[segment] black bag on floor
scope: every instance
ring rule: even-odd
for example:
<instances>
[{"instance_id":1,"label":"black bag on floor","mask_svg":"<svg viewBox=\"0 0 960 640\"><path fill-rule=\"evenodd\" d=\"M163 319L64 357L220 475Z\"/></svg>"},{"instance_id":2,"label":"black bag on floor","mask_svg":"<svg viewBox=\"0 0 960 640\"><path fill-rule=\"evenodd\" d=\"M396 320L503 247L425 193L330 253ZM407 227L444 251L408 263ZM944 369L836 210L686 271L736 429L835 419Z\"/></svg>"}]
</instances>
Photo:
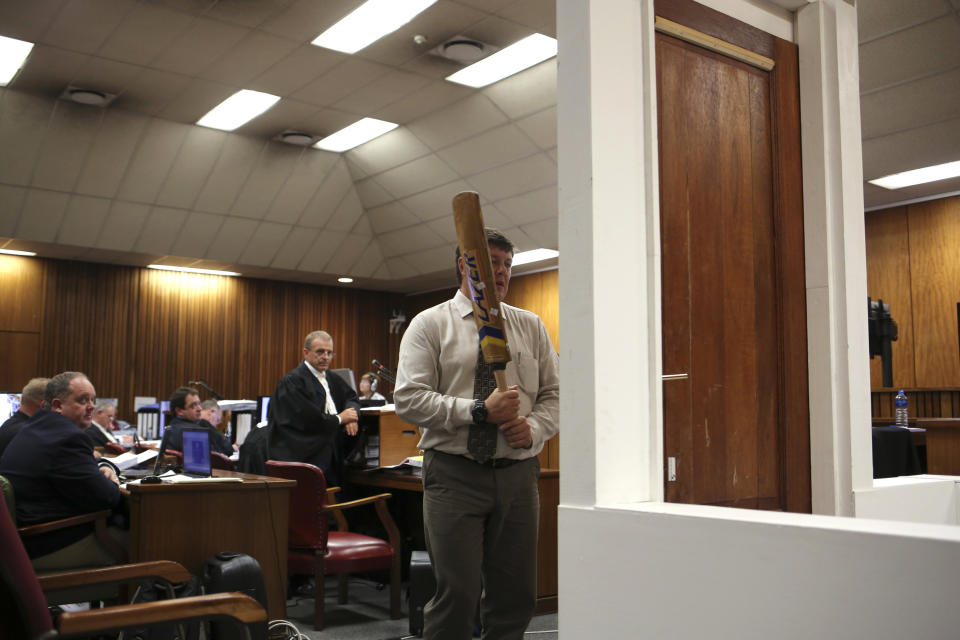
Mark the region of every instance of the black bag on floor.
<instances>
[{"instance_id":1,"label":"black bag on floor","mask_svg":"<svg viewBox=\"0 0 960 640\"><path fill-rule=\"evenodd\" d=\"M417 636L422 636L423 626L423 608L436 592L436 583L429 554L427 551L415 550L411 552L409 575L409 598L408 609L410 633Z\"/></svg>"},{"instance_id":2,"label":"black bag on floor","mask_svg":"<svg viewBox=\"0 0 960 640\"><path fill-rule=\"evenodd\" d=\"M225 551L208 558L205 562L203 574L203 584L206 593L239 592L254 598L266 609L267 605L266 591L261 568L257 560L247 554ZM207 637L211 640L226 640L236 637L236 631L231 623L211 622L209 626L210 632ZM265 640L267 636L267 624L258 625L249 625L252 640Z\"/></svg>"}]
</instances>

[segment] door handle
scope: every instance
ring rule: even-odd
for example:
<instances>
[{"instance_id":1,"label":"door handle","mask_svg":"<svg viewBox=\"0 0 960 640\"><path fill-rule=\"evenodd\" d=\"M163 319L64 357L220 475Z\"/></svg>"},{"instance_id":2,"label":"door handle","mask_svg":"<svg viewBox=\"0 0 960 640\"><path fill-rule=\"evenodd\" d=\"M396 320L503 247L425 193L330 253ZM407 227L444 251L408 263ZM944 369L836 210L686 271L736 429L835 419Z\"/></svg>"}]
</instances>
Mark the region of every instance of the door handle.
<instances>
[{"instance_id":1,"label":"door handle","mask_svg":"<svg viewBox=\"0 0 960 640\"><path fill-rule=\"evenodd\" d=\"M687 373L678 373L676 374L666 374L662 375L662 381L680 380L684 380L689 378Z\"/></svg>"}]
</instances>

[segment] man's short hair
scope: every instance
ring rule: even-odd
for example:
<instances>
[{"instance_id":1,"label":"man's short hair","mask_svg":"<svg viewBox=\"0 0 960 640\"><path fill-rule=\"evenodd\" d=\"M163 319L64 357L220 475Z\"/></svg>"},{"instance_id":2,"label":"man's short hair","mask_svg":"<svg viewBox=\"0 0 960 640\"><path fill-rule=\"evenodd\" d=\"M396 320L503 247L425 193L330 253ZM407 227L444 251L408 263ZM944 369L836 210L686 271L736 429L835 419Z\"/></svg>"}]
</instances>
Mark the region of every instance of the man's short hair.
<instances>
[{"instance_id":1,"label":"man's short hair","mask_svg":"<svg viewBox=\"0 0 960 640\"><path fill-rule=\"evenodd\" d=\"M215 408L219 409L219 405L216 399L210 399L204 400L201 404L201 410L209 410Z\"/></svg>"},{"instance_id":2,"label":"man's short hair","mask_svg":"<svg viewBox=\"0 0 960 640\"><path fill-rule=\"evenodd\" d=\"M309 351L314 340L318 339L327 340L332 342L333 340L332 336L328 333L322 330L319 330L308 333L304 340L304 349Z\"/></svg>"},{"instance_id":3,"label":"man's short hair","mask_svg":"<svg viewBox=\"0 0 960 640\"><path fill-rule=\"evenodd\" d=\"M194 388L183 386L174 391L170 398L170 411L173 412L177 409L185 409L186 405L186 400L189 395L196 395L199 397L198 391Z\"/></svg>"},{"instance_id":4,"label":"man's short hair","mask_svg":"<svg viewBox=\"0 0 960 640\"><path fill-rule=\"evenodd\" d=\"M56 375L48 382L45 391L45 400L47 408L52 407L52 403L54 399L59 399L64 400L68 397L70 384L74 378L84 378L88 377L84 373L72 371L67 371Z\"/></svg>"},{"instance_id":5,"label":"man's short hair","mask_svg":"<svg viewBox=\"0 0 960 640\"><path fill-rule=\"evenodd\" d=\"M513 243L501 232L495 228L485 227L488 245L492 245L500 249L513 255L515 249ZM456 251L455 271L456 271L458 287L462 284L462 275L459 269L459 259L461 255L461 250L458 244Z\"/></svg>"},{"instance_id":6,"label":"man's short hair","mask_svg":"<svg viewBox=\"0 0 960 640\"><path fill-rule=\"evenodd\" d=\"M94 414L104 412L111 407L115 408L116 404L112 401L108 400L101 400L96 403Z\"/></svg>"},{"instance_id":7,"label":"man's short hair","mask_svg":"<svg viewBox=\"0 0 960 640\"><path fill-rule=\"evenodd\" d=\"M32 378L25 386L22 390L21 401L31 402L39 405L45 401L46 391L50 378Z\"/></svg>"}]
</instances>

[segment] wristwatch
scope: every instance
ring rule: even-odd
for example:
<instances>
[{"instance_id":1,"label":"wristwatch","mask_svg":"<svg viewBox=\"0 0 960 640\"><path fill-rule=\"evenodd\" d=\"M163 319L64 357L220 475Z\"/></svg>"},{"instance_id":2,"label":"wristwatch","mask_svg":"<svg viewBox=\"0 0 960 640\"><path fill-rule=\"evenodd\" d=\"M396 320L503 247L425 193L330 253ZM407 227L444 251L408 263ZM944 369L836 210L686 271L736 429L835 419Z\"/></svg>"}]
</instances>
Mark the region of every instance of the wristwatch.
<instances>
[{"instance_id":1,"label":"wristwatch","mask_svg":"<svg viewBox=\"0 0 960 640\"><path fill-rule=\"evenodd\" d=\"M481 424L486 422L488 414L484 400L478 398L474 403L471 413L474 424Z\"/></svg>"}]
</instances>

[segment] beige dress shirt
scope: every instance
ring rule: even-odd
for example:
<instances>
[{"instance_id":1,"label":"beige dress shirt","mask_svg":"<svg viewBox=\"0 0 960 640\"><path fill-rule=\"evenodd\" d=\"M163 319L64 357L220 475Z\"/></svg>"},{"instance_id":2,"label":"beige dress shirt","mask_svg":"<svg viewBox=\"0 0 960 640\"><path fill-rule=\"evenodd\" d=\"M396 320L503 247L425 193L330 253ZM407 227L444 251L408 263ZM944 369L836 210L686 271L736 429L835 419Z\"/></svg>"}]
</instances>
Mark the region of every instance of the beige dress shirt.
<instances>
[{"instance_id":1,"label":"beige dress shirt","mask_svg":"<svg viewBox=\"0 0 960 640\"><path fill-rule=\"evenodd\" d=\"M394 397L398 417L422 428L422 437L418 447L462 455L467 452L467 440L472 417L474 377L478 350L478 337L471 301L459 290L452 299L418 314L412 321L402 338ZM512 358L505 370L508 385L520 385L520 412L530 424L533 443L531 449L512 449L500 433L495 457L521 459L538 455L546 441L558 432L559 394L559 359L543 324L534 313L501 303L506 335Z\"/></svg>"}]
</instances>

